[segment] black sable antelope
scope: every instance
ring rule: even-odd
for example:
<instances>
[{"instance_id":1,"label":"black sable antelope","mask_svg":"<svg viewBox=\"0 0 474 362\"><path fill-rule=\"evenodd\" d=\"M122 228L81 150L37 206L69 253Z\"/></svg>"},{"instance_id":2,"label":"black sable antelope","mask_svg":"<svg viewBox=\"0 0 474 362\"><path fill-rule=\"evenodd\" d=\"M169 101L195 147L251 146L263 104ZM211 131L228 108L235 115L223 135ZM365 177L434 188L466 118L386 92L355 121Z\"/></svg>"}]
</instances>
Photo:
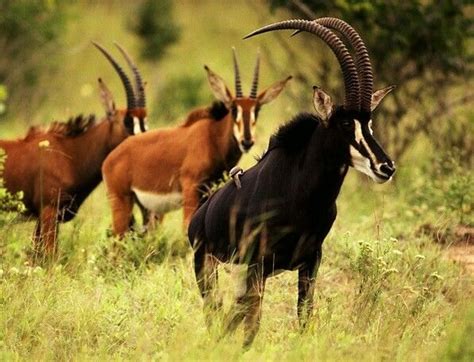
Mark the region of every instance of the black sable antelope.
<instances>
[{"instance_id":1,"label":"black sable antelope","mask_svg":"<svg viewBox=\"0 0 474 362\"><path fill-rule=\"evenodd\" d=\"M285 125L271 138L268 150L256 165L241 175L239 182L229 183L217 192L198 209L190 224L188 236L193 247L196 278L206 308L215 309L221 304L214 300L212 290L217 282L217 261L247 264L246 291L238 299L227 320L226 331L231 333L245 317L245 347L251 344L257 332L261 313L261 304L266 278L279 271L298 270L298 317L303 328L312 312L315 277L322 257L322 244L336 217L336 200L349 166L366 174L379 184L390 180L395 170L394 164L375 140L371 128L371 112L393 87L389 87L372 94L373 80L371 65L365 45L356 31L344 21L333 18L323 18L315 21L289 20L267 26L253 32L248 37L273 30L290 29L309 32L318 36L331 48L338 60L344 77L345 101L342 106L335 106L328 94L314 86L314 106L317 114L301 114ZM355 63L347 48L333 30L338 31L354 50L357 62Z\"/></svg>"},{"instance_id":2,"label":"black sable antelope","mask_svg":"<svg viewBox=\"0 0 474 362\"><path fill-rule=\"evenodd\" d=\"M117 45L134 73L136 90L134 91L131 82L124 71L107 51L99 45L94 43L110 62L120 77L126 92L127 105L126 109L116 109L112 95L100 78L99 81L102 100L106 110L106 116L100 122L96 122L95 117L75 117L66 123L54 122L46 131L33 126L25 138L11 141L0 140L0 148L4 149L7 155L3 177L7 188L11 192L23 191L23 200L28 214L38 219L34 234L34 247L36 256L54 254L57 248L56 240L58 222L65 222L72 219L85 199L101 181L101 166L107 155L119 144L129 136L145 131L146 127L146 118L145 97L142 79L137 68L123 49Z\"/></svg>"}]
</instances>

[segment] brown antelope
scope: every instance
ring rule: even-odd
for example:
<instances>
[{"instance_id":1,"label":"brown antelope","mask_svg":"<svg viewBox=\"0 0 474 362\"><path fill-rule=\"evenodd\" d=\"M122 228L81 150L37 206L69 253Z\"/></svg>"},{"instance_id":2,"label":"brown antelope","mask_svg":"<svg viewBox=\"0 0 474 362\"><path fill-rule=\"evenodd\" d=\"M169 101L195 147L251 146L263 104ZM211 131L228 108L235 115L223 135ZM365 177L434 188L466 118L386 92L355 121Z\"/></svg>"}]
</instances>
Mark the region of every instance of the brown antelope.
<instances>
[{"instance_id":1,"label":"brown antelope","mask_svg":"<svg viewBox=\"0 0 474 362\"><path fill-rule=\"evenodd\" d=\"M239 160L243 152L248 152L253 145L257 118L260 107L276 98L291 77L286 78L276 83L257 95L259 71L259 56L256 63L250 95L248 97L243 95L235 49L233 55L235 78L235 97L225 84L223 79L205 66L211 89L217 100L211 107L197 109L190 113L183 124L177 127L155 130L126 140L107 157L102 168L103 176L112 208L114 235L121 236L131 227L133 203L137 202L141 209L153 212L160 220L163 214L184 205L184 226L187 226L192 215L199 203L199 191L201 186L221 176L223 172L233 167ZM144 223L152 226L154 220L148 220L145 212Z\"/></svg>"},{"instance_id":2,"label":"brown antelope","mask_svg":"<svg viewBox=\"0 0 474 362\"><path fill-rule=\"evenodd\" d=\"M134 73L136 93L133 89L129 79L123 70L107 51L99 45L94 44L110 62L120 77L125 89L127 101L127 108L120 110L116 109L113 97L103 81L99 77L100 95L107 115L97 123L95 116L83 117L82 115L72 118L67 122L54 122L46 129L31 127L25 138L16 140L0 140L0 148L5 150L7 157L3 176L7 189L11 192L23 191L23 199L28 215L38 218L34 234L34 247L36 258L41 254L52 255L57 251L56 239L58 222L66 222L73 218L84 200L101 181L101 165L108 154L128 136L145 131L146 125L145 97L142 79L138 70L124 50L117 45Z\"/></svg>"}]
</instances>

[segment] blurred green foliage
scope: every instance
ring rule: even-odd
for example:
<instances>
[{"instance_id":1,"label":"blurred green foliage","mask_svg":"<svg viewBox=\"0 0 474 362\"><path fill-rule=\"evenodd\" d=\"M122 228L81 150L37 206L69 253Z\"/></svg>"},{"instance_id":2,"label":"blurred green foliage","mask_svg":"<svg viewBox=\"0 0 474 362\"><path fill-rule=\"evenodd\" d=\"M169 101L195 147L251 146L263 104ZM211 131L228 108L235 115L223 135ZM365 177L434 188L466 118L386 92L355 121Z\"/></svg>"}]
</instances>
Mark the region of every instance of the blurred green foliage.
<instances>
[{"instance_id":1,"label":"blurred green foliage","mask_svg":"<svg viewBox=\"0 0 474 362\"><path fill-rule=\"evenodd\" d=\"M401 70L394 67L394 63L403 65L403 70L410 62L413 67L410 71L419 73L425 71L440 71L444 74L459 73L464 69L468 59L472 61L472 49L469 55L466 39L472 36L472 20L465 14L467 2L451 0L407 1L402 2L395 0L379 0L375 1L345 0L332 1L328 0L269 0L273 8L284 6L297 12L302 10L301 6L305 6L318 16L335 16L343 19L361 31L364 39L369 48L377 73L377 77L386 83L394 80L393 75Z\"/></svg>"},{"instance_id":2,"label":"blurred green foliage","mask_svg":"<svg viewBox=\"0 0 474 362\"><path fill-rule=\"evenodd\" d=\"M42 73L51 71L52 49L48 46L53 45L64 31L67 23L67 17L66 12L68 1L42 0L35 1L23 0L0 1L0 52L2 56L0 63L0 83L4 83L8 88L11 95L10 99L23 99L25 89L36 84L38 79Z\"/></svg>"},{"instance_id":3,"label":"blurred green foliage","mask_svg":"<svg viewBox=\"0 0 474 362\"><path fill-rule=\"evenodd\" d=\"M6 110L6 102L8 95L7 89L5 85L1 84L0 85L0 116L4 114Z\"/></svg>"},{"instance_id":4,"label":"blurred green foliage","mask_svg":"<svg viewBox=\"0 0 474 362\"><path fill-rule=\"evenodd\" d=\"M204 76L190 75L183 75L170 78L159 92L156 102L156 115L153 119L158 119L167 123L176 123L176 120L184 116L195 107L203 105L209 97L204 96L202 91L204 82L205 81Z\"/></svg>"},{"instance_id":5,"label":"blurred green foliage","mask_svg":"<svg viewBox=\"0 0 474 362\"><path fill-rule=\"evenodd\" d=\"M132 27L133 31L140 37L143 43L141 53L143 58L154 61L162 59L166 53L166 48L178 40L180 32L179 28L173 20L173 0L145 0L140 5L138 9L138 14L136 23Z\"/></svg>"}]
</instances>

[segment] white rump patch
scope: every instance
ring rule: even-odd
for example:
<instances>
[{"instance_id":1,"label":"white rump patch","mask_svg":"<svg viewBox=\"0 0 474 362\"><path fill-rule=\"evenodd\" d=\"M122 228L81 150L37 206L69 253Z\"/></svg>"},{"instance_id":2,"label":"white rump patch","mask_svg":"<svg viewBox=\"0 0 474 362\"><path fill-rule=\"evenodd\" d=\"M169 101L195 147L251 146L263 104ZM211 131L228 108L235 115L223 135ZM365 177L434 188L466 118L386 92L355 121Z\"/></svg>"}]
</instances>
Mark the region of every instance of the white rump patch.
<instances>
[{"instance_id":1,"label":"white rump patch","mask_svg":"<svg viewBox=\"0 0 474 362\"><path fill-rule=\"evenodd\" d=\"M155 193L146 191L142 191L134 188L131 189L135 194L138 200L146 209L159 213L165 213L181 208L183 199L182 193L178 192L174 192L165 194Z\"/></svg>"}]
</instances>

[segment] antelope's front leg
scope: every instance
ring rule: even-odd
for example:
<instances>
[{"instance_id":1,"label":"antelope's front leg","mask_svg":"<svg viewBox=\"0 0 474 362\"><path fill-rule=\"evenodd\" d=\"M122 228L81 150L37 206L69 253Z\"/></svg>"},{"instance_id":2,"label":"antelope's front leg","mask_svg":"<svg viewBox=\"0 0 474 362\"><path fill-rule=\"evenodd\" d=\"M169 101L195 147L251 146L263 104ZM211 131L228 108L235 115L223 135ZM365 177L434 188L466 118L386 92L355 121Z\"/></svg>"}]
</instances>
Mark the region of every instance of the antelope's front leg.
<instances>
[{"instance_id":1,"label":"antelope's front leg","mask_svg":"<svg viewBox=\"0 0 474 362\"><path fill-rule=\"evenodd\" d=\"M183 177L181 180L181 184L183 192L183 213L184 213L183 217L184 229L187 230L192 217L199 204L199 196L197 188L199 184L197 178L191 177Z\"/></svg>"},{"instance_id":2,"label":"antelope's front leg","mask_svg":"<svg viewBox=\"0 0 474 362\"><path fill-rule=\"evenodd\" d=\"M255 264L248 267L246 284L247 289L244 295L238 298L236 304L230 314L226 328L226 333L233 333L245 317L245 327L244 348L248 348L252 343L259 329L261 314L261 307L266 279L263 275L263 267L259 264Z\"/></svg>"},{"instance_id":3,"label":"antelope's front leg","mask_svg":"<svg viewBox=\"0 0 474 362\"><path fill-rule=\"evenodd\" d=\"M41 210L40 217L36 226L34 242L35 261L42 262L47 258L53 258L56 256L57 248L58 217L57 207L54 205L48 205Z\"/></svg>"},{"instance_id":4,"label":"antelope's front leg","mask_svg":"<svg viewBox=\"0 0 474 362\"><path fill-rule=\"evenodd\" d=\"M317 273L321 260L321 247L319 245L314 261L303 264L298 270L298 302L297 309L300 326L303 331L307 326L313 312L314 287Z\"/></svg>"}]
</instances>

